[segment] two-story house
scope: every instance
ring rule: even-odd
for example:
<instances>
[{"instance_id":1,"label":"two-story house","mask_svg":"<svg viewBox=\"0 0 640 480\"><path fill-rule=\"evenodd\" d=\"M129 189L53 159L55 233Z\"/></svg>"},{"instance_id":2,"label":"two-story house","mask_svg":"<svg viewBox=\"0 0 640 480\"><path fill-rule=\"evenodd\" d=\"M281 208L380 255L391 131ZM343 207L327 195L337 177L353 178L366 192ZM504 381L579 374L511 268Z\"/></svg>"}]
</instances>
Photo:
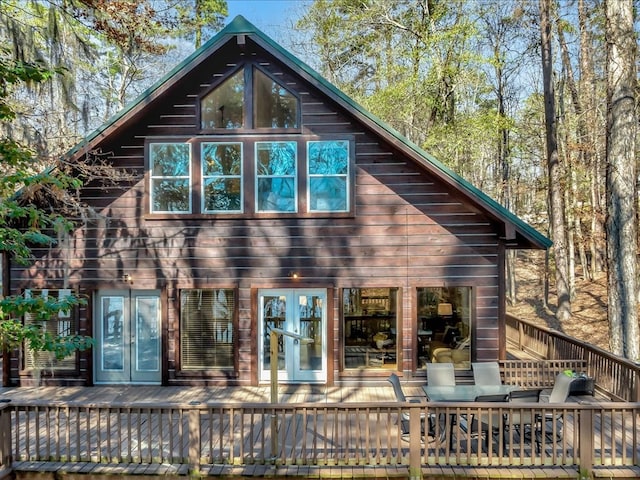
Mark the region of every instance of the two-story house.
<instances>
[{"instance_id":1,"label":"two-story house","mask_svg":"<svg viewBox=\"0 0 640 480\"><path fill-rule=\"evenodd\" d=\"M64 295L71 290L88 298L88 304L49 323L58 332L78 332L95 337L95 348L60 361L46 359L43 377L48 384L258 385L269 381L272 362L278 362L280 382L327 384L382 381L392 370L410 378L424 377L427 362L453 362L462 376L474 360L496 360L505 356L504 321L505 250L549 247L548 239L380 121L243 18L238 17L127 108L68 153L71 162L94 152L106 155L114 170L133 172L135 180L113 186L92 182L82 188L82 198L96 214L78 223L77 230L53 248L36 249L37 260L31 267L16 266L5 252L5 293ZM12 383L27 382L37 361L29 351L5 353L4 378ZM268 340L274 326L313 339L311 343L281 336L277 358L272 358Z\"/></svg>"}]
</instances>

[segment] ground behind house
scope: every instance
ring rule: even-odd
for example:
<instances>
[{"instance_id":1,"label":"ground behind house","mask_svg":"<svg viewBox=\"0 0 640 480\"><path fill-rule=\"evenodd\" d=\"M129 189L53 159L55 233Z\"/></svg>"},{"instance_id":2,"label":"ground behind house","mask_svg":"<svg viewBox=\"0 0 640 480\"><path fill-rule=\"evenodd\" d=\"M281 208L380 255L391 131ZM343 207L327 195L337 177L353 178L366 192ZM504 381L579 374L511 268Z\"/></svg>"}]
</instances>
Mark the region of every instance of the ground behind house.
<instances>
[{"instance_id":1,"label":"ground behind house","mask_svg":"<svg viewBox=\"0 0 640 480\"><path fill-rule=\"evenodd\" d=\"M531 321L555 329L573 337L609 351L609 337L607 315L607 301L606 274L602 271L594 281L587 281L579 276L576 281L576 297L572 302L572 318L560 325L555 316L556 300L554 282L554 278L550 278L550 309L544 308L544 252L528 252L519 254L516 270L518 303L512 306L507 305L507 312L517 317Z\"/></svg>"}]
</instances>

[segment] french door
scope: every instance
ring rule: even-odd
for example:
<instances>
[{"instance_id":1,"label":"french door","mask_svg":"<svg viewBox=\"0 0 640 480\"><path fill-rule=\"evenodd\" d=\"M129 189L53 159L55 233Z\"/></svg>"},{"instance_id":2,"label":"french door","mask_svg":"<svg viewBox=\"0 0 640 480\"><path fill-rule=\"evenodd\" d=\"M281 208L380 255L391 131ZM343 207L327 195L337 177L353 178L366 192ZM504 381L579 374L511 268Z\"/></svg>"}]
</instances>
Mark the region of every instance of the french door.
<instances>
[{"instance_id":1,"label":"french door","mask_svg":"<svg viewBox=\"0 0 640 480\"><path fill-rule=\"evenodd\" d=\"M116 383L161 384L161 325L160 292L155 290L115 290L113 291L100 291L97 295L95 305L95 329L94 336L96 343L94 364L95 368L95 384Z\"/></svg>"},{"instance_id":2,"label":"french door","mask_svg":"<svg viewBox=\"0 0 640 480\"><path fill-rule=\"evenodd\" d=\"M260 382L270 382L272 360L278 362L278 381L286 383L325 383L327 376L327 329L326 290L318 289L267 289L259 291L259 312L258 345ZM304 341L285 335L278 335L278 357L271 359L270 340L273 327L304 337Z\"/></svg>"}]
</instances>

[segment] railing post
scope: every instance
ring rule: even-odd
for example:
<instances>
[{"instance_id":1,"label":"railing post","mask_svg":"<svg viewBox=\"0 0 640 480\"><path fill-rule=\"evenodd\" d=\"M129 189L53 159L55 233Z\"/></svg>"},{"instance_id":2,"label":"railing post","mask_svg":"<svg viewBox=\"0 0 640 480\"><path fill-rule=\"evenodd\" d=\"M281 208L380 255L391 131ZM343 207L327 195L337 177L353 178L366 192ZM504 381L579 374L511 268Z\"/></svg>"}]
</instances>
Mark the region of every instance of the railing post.
<instances>
[{"instance_id":1,"label":"railing post","mask_svg":"<svg viewBox=\"0 0 640 480\"><path fill-rule=\"evenodd\" d=\"M422 441L421 410L420 406L414 406L409 408L410 415L409 422L410 420L409 431L410 429L409 474L410 480L422 480L421 459L421 445Z\"/></svg>"},{"instance_id":2,"label":"railing post","mask_svg":"<svg viewBox=\"0 0 640 480\"><path fill-rule=\"evenodd\" d=\"M591 473L593 469L593 460L594 438L593 422L594 410L589 408L583 408L578 410L579 418L579 427L580 429L578 438L579 444L578 450L580 459L579 466L582 479L585 474L589 474L587 478L591 478Z\"/></svg>"},{"instance_id":3,"label":"railing post","mask_svg":"<svg viewBox=\"0 0 640 480\"><path fill-rule=\"evenodd\" d=\"M12 455L11 448L11 440L12 436L11 425L11 409L3 405L0 405L0 467L10 468L11 464Z\"/></svg>"},{"instance_id":4,"label":"railing post","mask_svg":"<svg viewBox=\"0 0 640 480\"><path fill-rule=\"evenodd\" d=\"M523 350L523 340L525 335L524 330L524 326L522 322L518 321L518 350L521 351Z\"/></svg>"},{"instance_id":5,"label":"railing post","mask_svg":"<svg viewBox=\"0 0 640 480\"><path fill-rule=\"evenodd\" d=\"M200 422L200 410L196 408L188 410L188 453L189 471L193 474L198 474L200 470L200 439L201 435Z\"/></svg>"}]
</instances>

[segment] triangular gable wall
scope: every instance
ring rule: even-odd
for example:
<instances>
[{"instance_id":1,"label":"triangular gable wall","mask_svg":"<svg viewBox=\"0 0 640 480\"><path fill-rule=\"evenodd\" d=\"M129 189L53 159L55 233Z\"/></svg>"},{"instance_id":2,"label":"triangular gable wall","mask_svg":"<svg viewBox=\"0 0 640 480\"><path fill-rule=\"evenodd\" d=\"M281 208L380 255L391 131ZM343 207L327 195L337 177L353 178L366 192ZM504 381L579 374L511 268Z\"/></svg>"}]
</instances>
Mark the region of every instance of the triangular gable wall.
<instances>
[{"instance_id":1,"label":"triangular gable wall","mask_svg":"<svg viewBox=\"0 0 640 480\"><path fill-rule=\"evenodd\" d=\"M209 61L220 62L228 45L232 42L240 44L252 41L280 60L285 65L343 108L387 142L390 146L424 167L443 183L448 185L499 224L503 225L502 234L506 241L506 248L535 248L546 249L551 245L551 241L525 222L448 168L359 105L334 86L328 82L310 67L276 43L241 16L237 16L231 23L142 94L125 109L87 137L84 141L71 150L68 155L72 157L78 156L90 151L111 135L146 116L158 107L158 99L162 99L162 104L166 105L167 93L178 88L187 76L197 75L197 70L206 68Z\"/></svg>"}]
</instances>

